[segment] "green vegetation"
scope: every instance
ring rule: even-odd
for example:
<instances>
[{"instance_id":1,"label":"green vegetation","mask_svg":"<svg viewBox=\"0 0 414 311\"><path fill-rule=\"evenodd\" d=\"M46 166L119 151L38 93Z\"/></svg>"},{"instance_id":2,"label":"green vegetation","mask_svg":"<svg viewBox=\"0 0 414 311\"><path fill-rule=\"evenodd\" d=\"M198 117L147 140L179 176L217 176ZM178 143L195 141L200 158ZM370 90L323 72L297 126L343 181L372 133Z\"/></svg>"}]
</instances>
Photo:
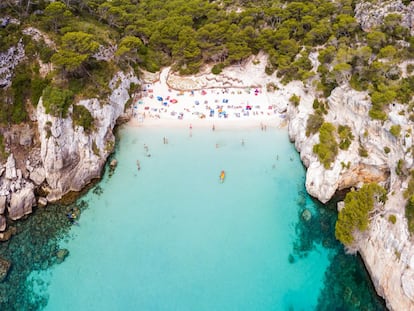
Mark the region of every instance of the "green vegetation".
<instances>
[{"instance_id":1,"label":"green vegetation","mask_svg":"<svg viewBox=\"0 0 414 311\"><path fill-rule=\"evenodd\" d=\"M405 169L405 163L403 159L399 159L397 163L397 167L396 167L395 171L398 176L400 176L404 175Z\"/></svg>"},{"instance_id":2,"label":"green vegetation","mask_svg":"<svg viewBox=\"0 0 414 311\"><path fill-rule=\"evenodd\" d=\"M399 125L392 125L390 129L390 133L395 137L398 138L400 136L401 130L401 126Z\"/></svg>"},{"instance_id":3,"label":"green vegetation","mask_svg":"<svg viewBox=\"0 0 414 311\"><path fill-rule=\"evenodd\" d=\"M350 127L346 125L345 126L341 125L339 125L338 128L338 134L340 139L339 148L342 150L348 150L351 143L354 138Z\"/></svg>"},{"instance_id":4,"label":"green vegetation","mask_svg":"<svg viewBox=\"0 0 414 311\"><path fill-rule=\"evenodd\" d=\"M389 214L388 220L390 223L395 224L397 220L395 215L391 214L390 216Z\"/></svg>"},{"instance_id":5,"label":"green vegetation","mask_svg":"<svg viewBox=\"0 0 414 311\"><path fill-rule=\"evenodd\" d=\"M89 132L93 130L94 126L94 119L89 110L85 107L81 105L73 105L73 112L72 117L74 125L80 126L83 127L83 128L85 132Z\"/></svg>"},{"instance_id":6,"label":"green vegetation","mask_svg":"<svg viewBox=\"0 0 414 311\"><path fill-rule=\"evenodd\" d=\"M301 97L295 94L294 94L289 98L289 102L295 106L295 107L299 106L301 98L299 98Z\"/></svg>"},{"instance_id":7,"label":"green vegetation","mask_svg":"<svg viewBox=\"0 0 414 311\"><path fill-rule=\"evenodd\" d=\"M138 74L141 68L153 72L157 71L163 66L170 66L181 74L195 74L206 63L211 64L213 74L220 74L224 67L234 64L241 64L249 57L262 51L269 55L266 71L269 75L275 73L283 83L298 80L316 85L321 97L328 96L335 87L343 83L348 83L357 90L368 90L372 101L371 118L383 121L387 119L388 105L394 102L410 104L414 95L414 76L402 77L398 64L414 56L414 38L410 36L409 30L401 26L401 16L395 13L387 15L382 24L368 33L362 32L353 14L353 2L348 0L333 1L323 0L316 2L308 0L298 2L286 1L250 0L240 1L173 0L166 2L155 0L141 0L47 1L33 0L24 5L15 5L13 1L5 1L6 11L22 21L22 25L10 24L0 30L0 51L14 45L23 37L29 64L53 62L55 70L48 78L40 78L33 69L27 79L16 80L15 85L32 82L30 86L25 85L26 95L10 94L6 96L18 107L8 110L7 117L1 117L2 122L17 123L27 119L26 108L22 103L28 98L35 105L43 89L51 83L59 88L72 90L75 99L86 96L103 97L108 93L107 83L113 71L133 69ZM35 26L47 34L57 44L56 48L47 45L43 40L33 41L30 37L22 36L21 30L27 26ZM94 55L100 47L106 48L117 46L114 57L104 60L96 59ZM328 108L324 100L319 100L315 113L326 114ZM317 52L320 65L314 69L308 55ZM412 73L412 65L407 65L407 73Z\"/></svg>"},{"instance_id":8,"label":"green vegetation","mask_svg":"<svg viewBox=\"0 0 414 311\"><path fill-rule=\"evenodd\" d=\"M358 231L362 232L369 228L369 221L370 213L372 213L376 204L380 202L383 203L387 200L386 194L386 190L382 187L375 183L368 184L365 184L360 190L348 192L344 200L345 206L339 213L337 222L335 228L335 237L345 245L350 246L354 241L354 233Z\"/></svg>"},{"instance_id":9,"label":"green vegetation","mask_svg":"<svg viewBox=\"0 0 414 311\"><path fill-rule=\"evenodd\" d=\"M8 155L5 149L4 140L4 139L3 135L0 135L0 160L4 160L6 159Z\"/></svg>"},{"instance_id":10,"label":"green vegetation","mask_svg":"<svg viewBox=\"0 0 414 311\"><path fill-rule=\"evenodd\" d=\"M414 233L414 195L412 195L408 200L405 210L405 214L407 221L408 229L411 234Z\"/></svg>"},{"instance_id":11,"label":"green vegetation","mask_svg":"<svg viewBox=\"0 0 414 311\"><path fill-rule=\"evenodd\" d=\"M313 151L318 157L319 161L323 164L326 169L330 168L331 164L335 159L338 153L338 144L335 137L335 130L336 130L335 126L330 123L323 123L319 130L319 137L320 143L313 145Z\"/></svg>"},{"instance_id":12,"label":"green vegetation","mask_svg":"<svg viewBox=\"0 0 414 311\"><path fill-rule=\"evenodd\" d=\"M368 157L368 152L363 146L359 146L358 150L359 156L364 157Z\"/></svg>"},{"instance_id":13,"label":"green vegetation","mask_svg":"<svg viewBox=\"0 0 414 311\"><path fill-rule=\"evenodd\" d=\"M311 134L315 134L317 133L324 122L324 119L322 115L317 113L315 113L310 115L309 116L307 121L306 130L306 135L308 138Z\"/></svg>"},{"instance_id":14,"label":"green vegetation","mask_svg":"<svg viewBox=\"0 0 414 311\"><path fill-rule=\"evenodd\" d=\"M387 146L384 147L384 152L387 154L392 150Z\"/></svg>"},{"instance_id":15,"label":"green vegetation","mask_svg":"<svg viewBox=\"0 0 414 311\"><path fill-rule=\"evenodd\" d=\"M57 117L66 117L73 98L73 93L68 90L63 90L57 87L53 86L49 86L44 89L43 95L43 104L47 113Z\"/></svg>"}]
</instances>

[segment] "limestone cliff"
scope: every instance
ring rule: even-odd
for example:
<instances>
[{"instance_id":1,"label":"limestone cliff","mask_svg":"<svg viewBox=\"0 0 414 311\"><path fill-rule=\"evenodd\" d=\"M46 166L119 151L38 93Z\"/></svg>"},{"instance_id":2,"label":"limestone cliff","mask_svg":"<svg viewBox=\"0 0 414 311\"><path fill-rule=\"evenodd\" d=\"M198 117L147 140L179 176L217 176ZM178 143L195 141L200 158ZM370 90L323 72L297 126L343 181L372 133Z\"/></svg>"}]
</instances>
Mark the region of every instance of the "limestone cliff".
<instances>
[{"instance_id":1,"label":"limestone cliff","mask_svg":"<svg viewBox=\"0 0 414 311\"><path fill-rule=\"evenodd\" d=\"M114 136L112 131L118 118L123 114L125 105L129 98L128 88L132 82L138 83L137 78L132 75L127 75L120 73L112 79L110 86L113 91L108 104L102 104L96 99L81 100L78 104L87 108L94 118L96 130L89 134L84 132L83 128L74 125L71 117L65 118L57 118L45 113L42 101L38 104L37 111L38 128L41 145L41 157L44 176L48 186L49 193L47 197L48 201L56 201L69 191L79 191L93 179L99 177L103 166L114 145ZM38 179L39 171L38 171L33 180Z\"/></svg>"},{"instance_id":2,"label":"limestone cliff","mask_svg":"<svg viewBox=\"0 0 414 311\"><path fill-rule=\"evenodd\" d=\"M368 31L376 27L380 26L383 22L385 17L389 14L397 14L401 16L401 26L405 27L409 29L412 36L414 33L414 3L412 2L407 6L403 4L402 0L387 0L385 1L361 1L356 4L355 9L355 16L361 26L363 30Z\"/></svg>"},{"instance_id":3,"label":"limestone cliff","mask_svg":"<svg viewBox=\"0 0 414 311\"><path fill-rule=\"evenodd\" d=\"M9 150L10 154L5 165L0 167L0 240L11 235L1 232L6 230L5 214L11 219L16 220L32 212L32 207L39 203L43 205L48 201L52 202L60 199L64 195L71 191L79 191L94 178L99 178L107 158L114 146L115 140L112 132L117 120L125 112L125 105L130 98L129 89L131 83L140 83L135 75L118 72L110 82L111 94L104 102L95 98L80 101L76 104L85 106L94 118L94 130L90 133L86 133L82 127L74 125L71 116L71 108L67 118L59 118L46 114L42 101L39 102L32 118L37 120L37 132L35 136L38 140L36 145L32 144L32 137L22 130L17 134L9 133L9 140L17 140L21 145L28 144L30 151L19 161L24 163L18 168L13 150ZM34 193L36 187L40 187L48 193L46 198L40 198L37 203Z\"/></svg>"},{"instance_id":4,"label":"limestone cliff","mask_svg":"<svg viewBox=\"0 0 414 311\"><path fill-rule=\"evenodd\" d=\"M337 190L356 187L366 182L378 182L388 189L389 200L372 218L369 230L358 236L354 251L359 251L362 256L369 271L378 294L384 297L390 310L414 310L414 248L408 232L405 216L405 200L401 197L405 187L401 178L396 172L397 163L402 159L408 169L414 165L410 150L412 145L411 129L413 125L400 111L404 111L404 106L394 105L389 106L389 120L383 123L371 120L368 115L371 104L366 92L358 92L346 86L336 88L328 99L329 109L324 121L337 125L349 125L355 138L347 151L341 150L329 169L325 169L312 151L313 145L319 142L318 134L306 136L306 123L313 110L312 106L314 98L312 92L306 93L301 83L294 82L289 86L293 92L301 96L301 104L297 107L290 105L288 111L290 119L288 131L290 138L294 142L304 164L307 168L306 181L306 188L309 193L323 202L330 200ZM390 126L399 124L403 128L398 139L390 133ZM391 215L395 215L397 219L395 225L387 219ZM359 151L363 147L367 152L368 156L361 156ZM389 148L389 152L384 151Z\"/></svg>"}]
</instances>

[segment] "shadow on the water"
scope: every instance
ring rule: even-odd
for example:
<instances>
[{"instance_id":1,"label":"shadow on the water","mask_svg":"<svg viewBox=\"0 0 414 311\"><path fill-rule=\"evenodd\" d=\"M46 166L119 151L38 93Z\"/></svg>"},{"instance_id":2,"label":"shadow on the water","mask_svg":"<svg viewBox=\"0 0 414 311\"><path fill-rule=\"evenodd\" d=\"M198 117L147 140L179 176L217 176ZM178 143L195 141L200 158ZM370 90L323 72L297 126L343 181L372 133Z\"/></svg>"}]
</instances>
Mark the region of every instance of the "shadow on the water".
<instances>
[{"instance_id":1,"label":"shadow on the water","mask_svg":"<svg viewBox=\"0 0 414 311\"><path fill-rule=\"evenodd\" d=\"M16 228L16 234L8 241L0 243L0 256L11 262L12 265L6 279L0 283L0 310L4 311L19 310L42 310L47 304L48 298L46 293L37 291L40 288L46 288L48 284L41 284L35 281L26 281L30 274L34 271L42 271L48 269L52 266L63 261L68 254L68 251L59 247L59 243L62 237L70 238L69 231L73 223L68 219L67 214L75 212L78 220L81 213L88 206L85 201L81 200L76 203L68 205L61 205L53 204L49 205L45 208L39 208L32 214L25 219L10 223L9 226Z\"/></svg>"},{"instance_id":2,"label":"shadow on the water","mask_svg":"<svg viewBox=\"0 0 414 311\"><path fill-rule=\"evenodd\" d=\"M330 264L325 272L323 289L321 289L316 310L321 311L330 311L334 310L353 311L369 310L376 311L387 310L384 300L376 294L368 273L359 255L358 256L346 254L343 247L335 237L335 225L337 218L337 212L336 208L337 202L343 200L345 193L338 193L337 196L325 205L314 199L310 198L303 188L298 191L298 220L295 225L296 239L293 245L293 250L288 259L293 264L298 260L307 256L317 245L321 245L326 248L330 249ZM313 206L313 208L309 208L309 203Z\"/></svg>"},{"instance_id":3,"label":"shadow on the water","mask_svg":"<svg viewBox=\"0 0 414 311\"><path fill-rule=\"evenodd\" d=\"M81 191L67 195L59 204L50 204L43 208L36 208L33 213L22 220L8 223L8 228L13 228L14 234L11 239L5 242L0 242L0 256L12 264L7 276L0 284L0 311L43 310L48 302L47 285L38 280L27 280L33 271L44 271L62 262L69 252L59 247L61 239L71 239L70 230L73 225L81 225L80 217L83 211L88 208L88 204L82 197L91 190L98 197L103 191L100 182L105 179L95 179ZM102 177L109 171L108 167L111 160L119 149L119 140L117 137L114 149L102 171ZM67 215L74 215L73 218Z\"/></svg>"}]
</instances>

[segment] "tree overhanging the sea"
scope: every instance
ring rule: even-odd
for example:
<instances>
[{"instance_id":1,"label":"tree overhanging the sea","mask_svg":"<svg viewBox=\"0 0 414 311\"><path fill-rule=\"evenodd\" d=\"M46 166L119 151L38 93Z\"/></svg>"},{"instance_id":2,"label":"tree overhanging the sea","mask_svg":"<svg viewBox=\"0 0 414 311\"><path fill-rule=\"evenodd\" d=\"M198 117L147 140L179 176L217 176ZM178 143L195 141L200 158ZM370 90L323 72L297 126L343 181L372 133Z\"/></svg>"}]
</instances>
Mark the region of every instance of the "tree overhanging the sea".
<instances>
[{"instance_id":1,"label":"tree overhanging the sea","mask_svg":"<svg viewBox=\"0 0 414 311\"><path fill-rule=\"evenodd\" d=\"M137 1L129 0L107 1L8 1L1 3L0 64L4 69L0 85L0 121L1 125L0 151L7 188L2 189L0 225L4 231L8 222L31 212L36 202L34 188L41 197L61 198L50 194L56 189L63 193L83 187L66 187L51 175L47 176L37 162L53 143L40 149L39 140L59 136L57 124L69 116L68 126L88 138L89 149L100 162L81 179L85 183L100 175L102 167L113 148L114 138L98 135L98 122L105 109L97 113L99 107L111 102L111 95L118 91L120 106L114 109L106 124L111 132L117 118L131 102L131 96L140 90L139 77L143 69L154 73L166 65L182 75L198 74L207 64L213 73L219 75L228 66L244 64L249 57L262 51L268 55L265 72L285 85L293 81L302 81L305 92L292 95L289 111L306 125L306 130L292 135L308 170L307 190L323 201L330 198L322 193L327 180L336 182L328 191L351 187L361 187L363 183L379 182L391 196L385 205L376 195L373 206L360 205L357 200L345 199L345 211L340 218L338 238L352 250L360 250L366 263L376 259L368 252L367 235L379 242L382 238L374 229L379 227L390 234L373 248L389 252L386 262L395 260L399 268L394 271L402 281L402 289L398 292L406 305L412 306L414 294L410 280L413 273L411 266L410 236L413 226L412 130L413 114L413 63L414 41L407 15L411 1L313 1ZM386 298L391 309L397 309L399 296L389 297L387 285L381 284L374 268L368 265L378 292ZM68 153L56 161L56 169L68 173L82 156ZM347 108L351 116L357 111L363 114L360 123L351 125L334 122ZM42 111L44 125L40 134L33 121L34 111ZM371 20L369 16L373 9L380 13L378 20ZM13 182L30 178L35 183ZM345 105L341 109L333 107L338 101ZM306 112L305 118L300 120L299 112ZM319 185L315 176L325 178ZM346 96L348 91L358 102ZM33 156L27 167L27 155ZM10 230L1 234L10 237ZM312 93L312 99L306 98L308 92Z\"/></svg>"}]
</instances>

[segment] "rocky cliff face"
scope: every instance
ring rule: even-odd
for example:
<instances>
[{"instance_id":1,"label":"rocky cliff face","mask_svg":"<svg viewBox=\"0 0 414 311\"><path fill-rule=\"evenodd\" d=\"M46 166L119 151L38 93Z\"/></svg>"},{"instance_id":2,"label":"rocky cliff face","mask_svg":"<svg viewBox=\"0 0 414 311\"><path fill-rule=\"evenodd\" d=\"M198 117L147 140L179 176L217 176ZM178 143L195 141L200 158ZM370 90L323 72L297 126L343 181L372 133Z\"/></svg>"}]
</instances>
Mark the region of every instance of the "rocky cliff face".
<instances>
[{"instance_id":1,"label":"rocky cliff face","mask_svg":"<svg viewBox=\"0 0 414 311\"><path fill-rule=\"evenodd\" d=\"M11 80L14 68L22 61L25 56L24 46L21 39L17 45L18 46L13 46L9 48L6 52L0 54L0 88L8 88L11 84Z\"/></svg>"},{"instance_id":2,"label":"rocky cliff face","mask_svg":"<svg viewBox=\"0 0 414 311\"><path fill-rule=\"evenodd\" d=\"M95 130L90 133L85 133L82 127L74 125L69 113L68 118L57 118L46 114L41 99L34 116L37 121L37 136L39 140L39 148L30 144L31 150L24 162L24 167L18 168L12 151L5 165L0 167L0 240L10 237L8 233L6 223L6 216L13 220L18 219L32 212L32 207L39 203L43 205L48 201L54 202L70 191L79 191L93 179L99 177L108 156L113 149L115 139L112 131L118 118L124 114L125 105L129 98L129 88L131 83L139 84L138 78L131 74L125 74L120 72L110 81L111 94L105 104L96 99L82 100L76 104L85 106L91 113L94 118ZM35 188L41 187L48 192L47 198L41 198L37 201L34 194ZM16 139L22 144L27 143L27 135L22 131Z\"/></svg>"},{"instance_id":3,"label":"rocky cliff face","mask_svg":"<svg viewBox=\"0 0 414 311\"><path fill-rule=\"evenodd\" d=\"M372 222L369 230L358 237L354 251L360 252L366 264L378 294L385 298L389 309L394 310L414 310L414 248L408 232L405 216L405 201L402 197L405 185L396 171L397 164L401 159L409 169L413 166L413 161L411 151L412 142L411 129L413 125L400 111L404 111L404 107L397 105L389 107L389 120L382 124L369 118L368 113L370 106L370 101L366 93L353 90L345 86L336 88L328 99L329 113L324 117L325 121L337 125L349 125L355 138L347 151L340 150L336 159L330 169L325 169L312 151L313 145L319 142L318 134L306 137L306 125L309 115L313 113L312 107L314 96L310 93L306 93L300 83L295 82L290 85L293 92L301 96L301 104L297 107L289 106L288 113L290 120L288 129L290 138L294 142L304 164L307 168L306 181L306 188L309 193L323 202L329 201L337 190L356 187L366 182L378 182L388 189L389 200L372 218ZM390 132L390 127L397 124L403 129L399 138L394 137ZM359 148L364 148L369 156L359 156ZM389 215L394 215L398 221L394 224L388 220ZM389 154L384 151L385 147L390 149Z\"/></svg>"},{"instance_id":4,"label":"rocky cliff face","mask_svg":"<svg viewBox=\"0 0 414 311\"><path fill-rule=\"evenodd\" d=\"M385 17L389 14L394 13L401 15L402 19L401 25L409 29L412 36L414 33L414 3L412 2L407 6L403 4L401 0L393 0L391 1L361 1L355 5L355 16L361 26L363 30L368 31L376 27L381 26Z\"/></svg>"},{"instance_id":5,"label":"rocky cliff face","mask_svg":"<svg viewBox=\"0 0 414 311\"><path fill-rule=\"evenodd\" d=\"M109 104L102 104L96 99L82 100L78 104L88 108L95 120L96 130L89 134L85 133L82 127L74 126L71 117L65 118L57 118L46 114L42 102L39 103L37 110L38 130L40 135L42 168L36 172L34 179L43 180L38 176L43 174L49 188L48 201L55 201L70 191L79 191L93 179L99 177L103 166L114 145L114 137L112 130L117 119L123 114L125 105L129 98L129 86L131 82L138 83L137 78L131 75L125 75L119 72L110 83L113 92L109 99Z\"/></svg>"}]
</instances>

